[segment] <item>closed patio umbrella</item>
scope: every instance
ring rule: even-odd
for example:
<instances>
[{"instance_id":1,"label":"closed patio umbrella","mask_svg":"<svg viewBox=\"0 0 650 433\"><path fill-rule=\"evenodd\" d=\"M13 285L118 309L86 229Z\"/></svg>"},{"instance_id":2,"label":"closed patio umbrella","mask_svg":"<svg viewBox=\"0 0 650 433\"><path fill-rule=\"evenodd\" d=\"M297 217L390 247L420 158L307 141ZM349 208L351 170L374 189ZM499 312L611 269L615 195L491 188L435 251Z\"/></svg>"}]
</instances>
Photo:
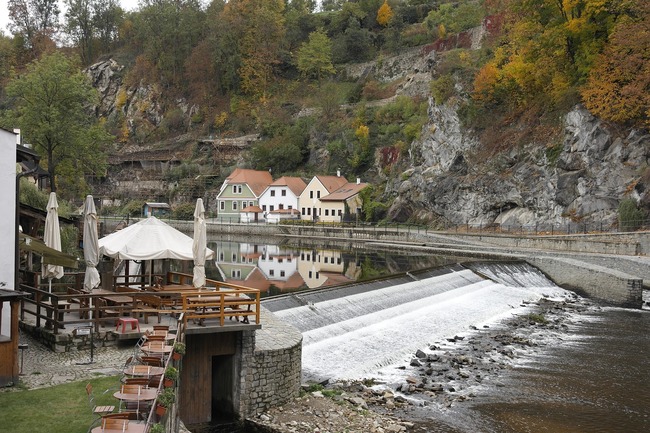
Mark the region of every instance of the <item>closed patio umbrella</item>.
<instances>
[{"instance_id":1,"label":"closed patio umbrella","mask_svg":"<svg viewBox=\"0 0 650 433\"><path fill-rule=\"evenodd\" d=\"M196 204L194 214L194 228L192 249L194 265L193 272L193 285L197 288L204 286L206 282L205 267L206 254L207 238L205 216L205 210L202 199L198 197Z\"/></svg>"},{"instance_id":2,"label":"closed patio umbrella","mask_svg":"<svg viewBox=\"0 0 650 433\"><path fill-rule=\"evenodd\" d=\"M44 235L44 242L48 247L61 252L61 244L60 229L58 215L58 204L55 192L51 192L49 198L47 206L47 214L45 222ZM52 278L60 279L64 274L63 266L51 265L47 264L42 266L42 277L49 279L49 291L51 294L51 282Z\"/></svg>"},{"instance_id":3,"label":"closed patio umbrella","mask_svg":"<svg viewBox=\"0 0 650 433\"><path fill-rule=\"evenodd\" d=\"M97 214L92 195L87 195L84 205L84 215L83 244L84 258L86 262L86 268L84 282L84 289L91 291L100 284L100 277L96 267L99 262L99 245L97 227Z\"/></svg>"}]
</instances>

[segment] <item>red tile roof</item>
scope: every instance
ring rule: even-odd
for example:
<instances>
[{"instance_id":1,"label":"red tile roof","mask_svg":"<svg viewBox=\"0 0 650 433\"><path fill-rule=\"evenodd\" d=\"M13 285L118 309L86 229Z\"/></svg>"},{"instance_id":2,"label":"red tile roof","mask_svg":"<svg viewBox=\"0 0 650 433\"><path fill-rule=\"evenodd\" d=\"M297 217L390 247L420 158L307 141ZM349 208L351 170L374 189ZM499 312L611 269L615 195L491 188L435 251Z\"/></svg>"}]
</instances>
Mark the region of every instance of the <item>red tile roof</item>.
<instances>
[{"instance_id":1,"label":"red tile roof","mask_svg":"<svg viewBox=\"0 0 650 433\"><path fill-rule=\"evenodd\" d=\"M255 195L259 197L266 188L273 180L271 174L266 171L262 171L247 169L236 168L226 179L226 181L229 185L236 184L244 184L248 185Z\"/></svg>"},{"instance_id":2,"label":"red tile roof","mask_svg":"<svg viewBox=\"0 0 650 433\"><path fill-rule=\"evenodd\" d=\"M269 186L286 186L292 191L295 196L299 196L303 191L307 185L301 178L295 177L283 176L270 184Z\"/></svg>"},{"instance_id":3,"label":"red tile roof","mask_svg":"<svg viewBox=\"0 0 650 433\"><path fill-rule=\"evenodd\" d=\"M330 194L320 199L322 201L342 201L348 199L353 196L359 193L362 189L368 185L367 183L347 183Z\"/></svg>"},{"instance_id":4,"label":"red tile roof","mask_svg":"<svg viewBox=\"0 0 650 433\"><path fill-rule=\"evenodd\" d=\"M314 177L316 177L330 193L338 189L342 186L349 182L347 180L344 176L318 176L318 175Z\"/></svg>"}]
</instances>

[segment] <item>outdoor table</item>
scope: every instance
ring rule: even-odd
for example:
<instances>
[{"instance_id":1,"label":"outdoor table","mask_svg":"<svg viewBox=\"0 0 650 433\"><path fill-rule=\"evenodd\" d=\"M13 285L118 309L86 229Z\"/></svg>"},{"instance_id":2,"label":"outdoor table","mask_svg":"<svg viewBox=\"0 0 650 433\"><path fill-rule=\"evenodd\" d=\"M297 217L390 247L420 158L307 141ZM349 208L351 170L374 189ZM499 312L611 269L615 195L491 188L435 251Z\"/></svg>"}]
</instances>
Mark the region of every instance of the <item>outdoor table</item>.
<instances>
[{"instance_id":1,"label":"outdoor table","mask_svg":"<svg viewBox=\"0 0 650 433\"><path fill-rule=\"evenodd\" d=\"M146 365L132 365L125 368L123 372L127 375L132 376L148 377L161 375L165 372L163 367L158 367Z\"/></svg>"},{"instance_id":2,"label":"outdoor table","mask_svg":"<svg viewBox=\"0 0 650 433\"><path fill-rule=\"evenodd\" d=\"M141 348L142 351L147 354L163 355L170 354L173 350L173 345L152 345L149 343L145 343Z\"/></svg>"},{"instance_id":3,"label":"outdoor table","mask_svg":"<svg viewBox=\"0 0 650 433\"><path fill-rule=\"evenodd\" d=\"M109 429L104 430L101 426L96 427L91 430L91 433L144 433L146 430L147 424L143 422L139 422L129 421L127 428L123 430Z\"/></svg>"},{"instance_id":4,"label":"outdoor table","mask_svg":"<svg viewBox=\"0 0 650 433\"><path fill-rule=\"evenodd\" d=\"M156 399L158 391L157 388L145 388L140 390L140 394L130 393L124 393L121 391L117 391L112 395L116 398L123 401L136 402L152 401Z\"/></svg>"},{"instance_id":5,"label":"outdoor table","mask_svg":"<svg viewBox=\"0 0 650 433\"><path fill-rule=\"evenodd\" d=\"M153 290L160 291L172 291L170 292L177 291L181 292L184 291L193 291L197 290L197 288L190 284L170 284L166 285L163 285L158 288Z\"/></svg>"}]
</instances>

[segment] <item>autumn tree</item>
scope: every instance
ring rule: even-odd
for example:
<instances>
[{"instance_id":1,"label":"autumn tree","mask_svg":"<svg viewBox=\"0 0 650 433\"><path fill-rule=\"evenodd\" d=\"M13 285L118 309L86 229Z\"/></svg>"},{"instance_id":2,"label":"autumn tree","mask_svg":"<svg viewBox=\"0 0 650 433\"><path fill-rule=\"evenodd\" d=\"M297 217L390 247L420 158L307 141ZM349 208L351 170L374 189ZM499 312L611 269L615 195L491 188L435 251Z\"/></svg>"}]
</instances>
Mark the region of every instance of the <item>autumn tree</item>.
<instances>
[{"instance_id":1,"label":"autumn tree","mask_svg":"<svg viewBox=\"0 0 650 433\"><path fill-rule=\"evenodd\" d=\"M302 75L306 77L315 77L319 82L321 78L335 73L335 69L332 63L332 43L323 30L318 30L309 34L309 40L302 45L298 52L297 62L297 66Z\"/></svg>"},{"instance_id":2,"label":"autumn tree","mask_svg":"<svg viewBox=\"0 0 650 433\"><path fill-rule=\"evenodd\" d=\"M15 109L11 112L13 125L20 127L26 142L32 144L45 161L51 184L52 191L56 191L59 183L65 186L63 195L79 197L88 190L84 175L103 175L105 170L105 158L103 149L111 139L87 108L97 102L97 93L91 86L86 75L79 70L77 65L63 54L55 52L29 64L25 74L12 80L7 87L8 96L14 100Z\"/></svg>"},{"instance_id":3,"label":"autumn tree","mask_svg":"<svg viewBox=\"0 0 650 433\"><path fill-rule=\"evenodd\" d=\"M58 19L60 12L57 0L8 0L9 24L9 29L13 34L21 37L25 43L34 53L35 58L39 51L43 51L43 44L47 44L54 36L58 27Z\"/></svg>"},{"instance_id":4,"label":"autumn tree","mask_svg":"<svg viewBox=\"0 0 650 433\"><path fill-rule=\"evenodd\" d=\"M389 24L393 17L394 13L392 9L386 0L384 2L377 12L377 21L381 26L385 27Z\"/></svg>"},{"instance_id":5,"label":"autumn tree","mask_svg":"<svg viewBox=\"0 0 650 433\"><path fill-rule=\"evenodd\" d=\"M650 127L650 3L642 2L630 6L630 13L620 17L615 26L608 44L603 53L597 59L594 67L591 71L586 84L581 93L587 108L596 115L612 121L631 124L642 127Z\"/></svg>"}]
</instances>

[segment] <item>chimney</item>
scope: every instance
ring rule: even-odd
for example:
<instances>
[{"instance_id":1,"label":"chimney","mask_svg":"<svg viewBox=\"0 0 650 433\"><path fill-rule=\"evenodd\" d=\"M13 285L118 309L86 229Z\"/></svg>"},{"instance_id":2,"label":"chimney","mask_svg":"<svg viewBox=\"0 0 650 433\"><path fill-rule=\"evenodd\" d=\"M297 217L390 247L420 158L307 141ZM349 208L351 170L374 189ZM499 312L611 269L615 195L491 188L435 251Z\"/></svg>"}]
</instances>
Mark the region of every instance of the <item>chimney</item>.
<instances>
[{"instance_id":1,"label":"chimney","mask_svg":"<svg viewBox=\"0 0 650 433\"><path fill-rule=\"evenodd\" d=\"M357 177L356 179L356 183L358 186L361 182L360 178Z\"/></svg>"},{"instance_id":2,"label":"chimney","mask_svg":"<svg viewBox=\"0 0 650 433\"><path fill-rule=\"evenodd\" d=\"M337 177L340 177L341 173L340 175L340 169L337 169Z\"/></svg>"}]
</instances>

